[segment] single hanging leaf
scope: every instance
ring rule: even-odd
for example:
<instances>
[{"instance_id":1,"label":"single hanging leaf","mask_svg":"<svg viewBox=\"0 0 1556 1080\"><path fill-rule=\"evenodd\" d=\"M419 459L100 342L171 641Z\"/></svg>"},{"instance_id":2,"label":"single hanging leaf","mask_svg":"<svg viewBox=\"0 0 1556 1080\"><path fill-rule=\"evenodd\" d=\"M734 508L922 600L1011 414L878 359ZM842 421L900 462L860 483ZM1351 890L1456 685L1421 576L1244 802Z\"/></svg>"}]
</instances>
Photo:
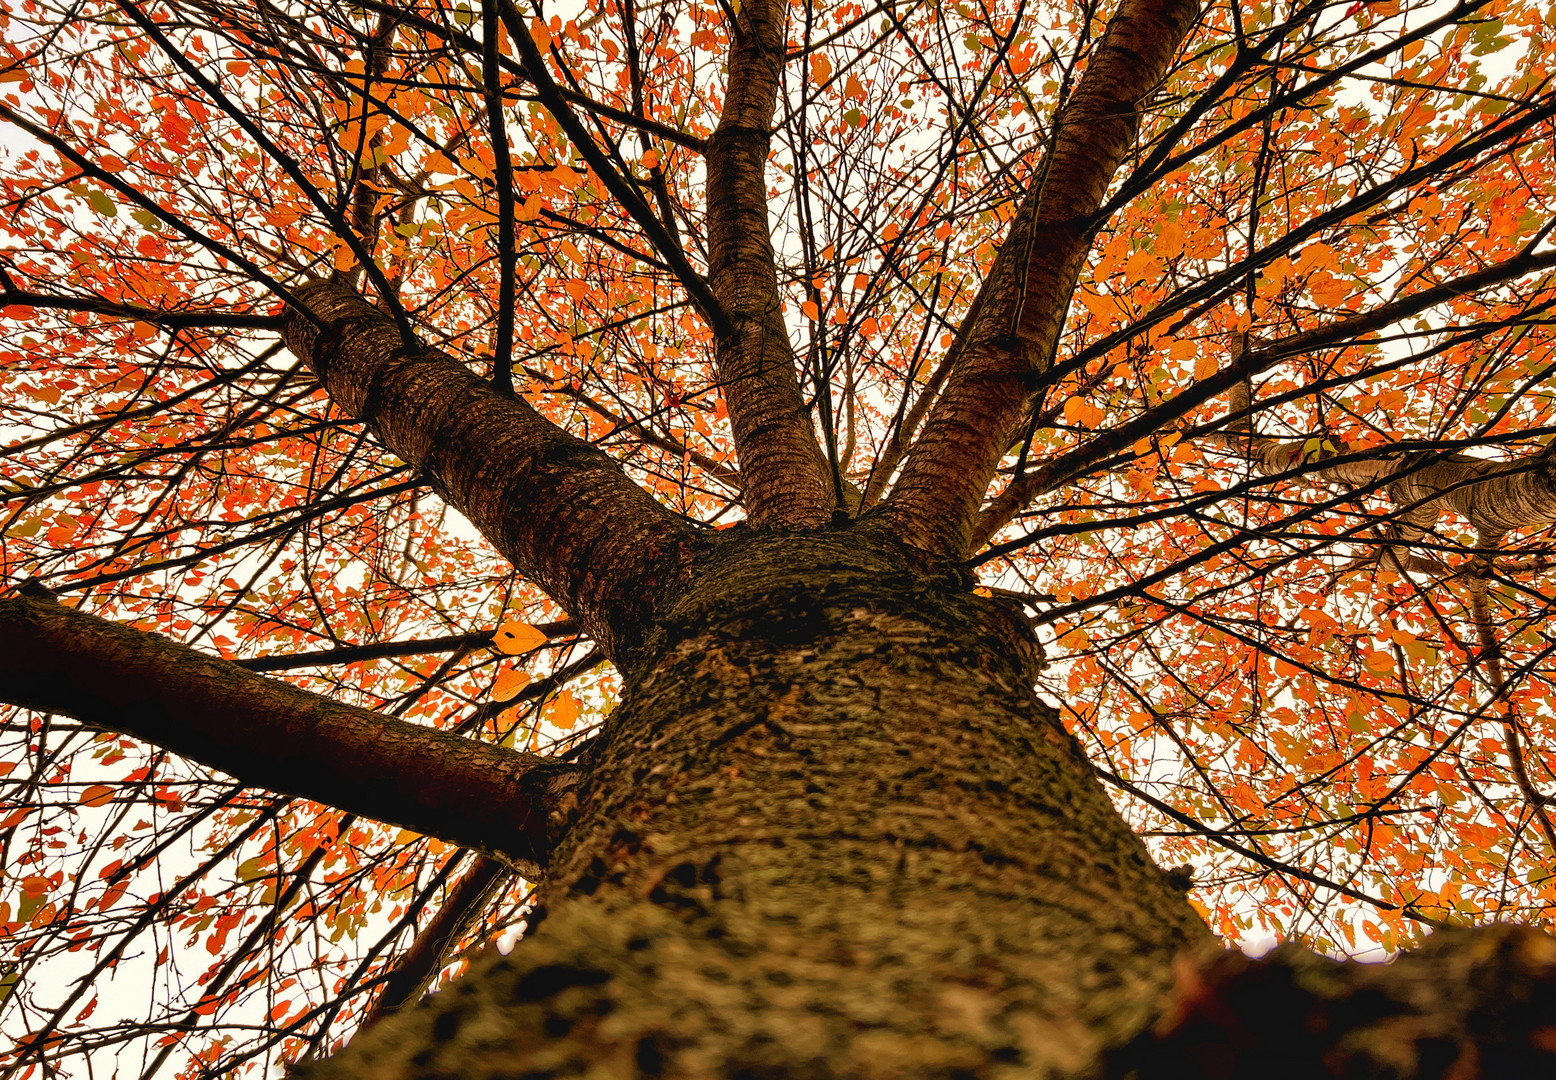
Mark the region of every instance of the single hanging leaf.
<instances>
[{"instance_id":1,"label":"single hanging leaf","mask_svg":"<svg viewBox=\"0 0 1556 1080\"><path fill-rule=\"evenodd\" d=\"M81 798L82 805L89 806L100 806L112 801L114 790L111 786L98 784L87 787L83 792Z\"/></svg>"},{"instance_id":2,"label":"single hanging leaf","mask_svg":"<svg viewBox=\"0 0 1556 1080\"><path fill-rule=\"evenodd\" d=\"M516 655L531 651L545 645L549 639L545 633L522 621L513 620L502 623L493 634L492 647L499 652L509 655Z\"/></svg>"},{"instance_id":3,"label":"single hanging leaf","mask_svg":"<svg viewBox=\"0 0 1556 1080\"><path fill-rule=\"evenodd\" d=\"M502 702L510 700L516 696L531 682L531 676L522 669L515 668L502 670L496 678L490 695L494 701Z\"/></svg>"},{"instance_id":4,"label":"single hanging leaf","mask_svg":"<svg viewBox=\"0 0 1556 1080\"><path fill-rule=\"evenodd\" d=\"M571 692L563 692L557 696L550 710L548 719L555 726L564 731L570 730L577 724L581 711L581 704Z\"/></svg>"},{"instance_id":5,"label":"single hanging leaf","mask_svg":"<svg viewBox=\"0 0 1556 1080\"><path fill-rule=\"evenodd\" d=\"M104 217L116 217L117 207L113 200L103 191L94 188L87 190L86 197L90 205L95 212Z\"/></svg>"}]
</instances>

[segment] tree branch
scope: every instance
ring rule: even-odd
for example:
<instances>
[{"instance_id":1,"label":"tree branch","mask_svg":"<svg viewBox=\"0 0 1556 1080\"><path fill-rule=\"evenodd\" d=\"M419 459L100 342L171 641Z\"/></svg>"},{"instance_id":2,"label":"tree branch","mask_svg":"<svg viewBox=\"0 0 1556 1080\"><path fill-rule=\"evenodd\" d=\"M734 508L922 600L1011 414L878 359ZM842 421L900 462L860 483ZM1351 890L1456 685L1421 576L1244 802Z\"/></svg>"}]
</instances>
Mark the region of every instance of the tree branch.
<instances>
[{"instance_id":1,"label":"tree branch","mask_svg":"<svg viewBox=\"0 0 1556 1080\"><path fill-rule=\"evenodd\" d=\"M619 669L627 670L653 618L656 599L676 576L696 537L694 529L629 480L606 454L547 421L522 398L505 397L447 353L427 346L403 347L392 321L360 295L343 286L316 282L297 290L328 330L321 334L300 317L291 319L283 333L289 348L309 365L336 403L368 427L394 453L425 473L437 494L465 515L518 570L578 620L584 633L598 643Z\"/></svg>"},{"instance_id":2,"label":"tree branch","mask_svg":"<svg viewBox=\"0 0 1556 1080\"><path fill-rule=\"evenodd\" d=\"M784 64L784 7L769 0L751 0L733 17L724 108L707 150L707 221L710 281L733 326L717 340L716 366L739 461L745 506L753 524L793 528L818 526L829 519L835 498L830 465L820 447L799 384L793 350L781 314L774 252L769 233L766 168L771 142L771 127Z\"/></svg>"},{"instance_id":3,"label":"tree branch","mask_svg":"<svg viewBox=\"0 0 1556 1080\"><path fill-rule=\"evenodd\" d=\"M190 310L184 311L154 309L140 305L111 301L101 297L56 295L11 288L0 290L0 307L21 306L87 312L118 318L138 320L169 330L189 328L236 328L266 330L279 330L284 319L280 316L235 312Z\"/></svg>"},{"instance_id":4,"label":"tree branch","mask_svg":"<svg viewBox=\"0 0 1556 1080\"><path fill-rule=\"evenodd\" d=\"M1527 459L1495 460L1454 453L1437 456L1407 453L1386 445L1362 450L1343 445L1309 452L1306 440L1283 442L1251 432L1249 383L1245 379L1232 387L1231 404L1234 434L1222 436L1220 441L1246 458L1262 474L1276 476L1299 465L1337 459L1333 466L1305 471L1304 479L1357 488L1386 481L1391 499L1401 507L1401 529L1405 542L1423 537L1445 510L1457 511L1483 536L1500 537L1508 531L1544 527L1556 521L1556 443ZM1234 363L1243 353L1234 349Z\"/></svg>"},{"instance_id":5,"label":"tree branch","mask_svg":"<svg viewBox=\"0 0 1556 1080\"><path fill-rule=\"evenodd\" d=\"M982 499L1042 372L1049 367L1072 293L1097 225L1109 181L1133 147L1142 104L1165 76L1179 46L1199 13L1199 0L1122 0L1073 97L1057 114L1052 147L1014 221L979 302L965 351L929 416L885 505L905 541L933 556L958 558L968 550Z\"/></svg>"},{"instance_id":6,"label":"tree branch","mask_svg":"<svg viewBox=\"0 0 1556 1080\"><path fill-rule=\"evenodd\" d=\"M1346 316L1330 324L1244 350L1233 350L1231 362L1218 372L1187 387L1177 395L1102 433L1079 447L1017 477L991 503L974 530L972 551L983 545L1035 497L1080 477L1142 438L1149 437L1203 403L1223 393L1235 393L1251 377L1269 369L1282 360L1312 350L1348 344L1458 296L1467 295L1533 271L1556 266L1556 250L1537 252L1526 250L1511 259L1467 273L1366 311Z\"/></svg>"},{"instance_id":7,"label":"tree branch","mask_svg":"<svg viewBox=\"0 0 1556 1080\"><path fill-rule=\"evenodd\" d=\"M90 725L149 742L231 775L240 782L310 799L485 852L534 877L546 863L552 839L562 824L576 769L563 763L470 740L332 701L155 635L91 616L49 600L15 595L0 601L0 699L30 709L68 715Z\"/></svg>"},{"instance_id":8,"label":"tree branch","mask_svg":"<svg viewBox=\"0 0 1556 1080\"><path fill-rule=\"evenodd\" d=\"M502 21L514 43L538 99L550 113L619 205L640 227L716 332L721 334L727 331L728 319L706 280L687 261L679 245L636 191L625 181L598 146L546 69L545 61L518 11L509 0L500 0Z\"/></svg>"},{"instance_id":9,"label":"tree branch","mask_svg":"<svg viewBox=\"0 0 1556 1080\"><path fill-rule=\"evenodd\" d=\"M397 961L382 990L362 1019L359 1030L365 1029L389 1014L415 1004L421 998L445 963L450 947L468 932L498 892L512 877L512 869L497 860L477 855L466 871L451 889L444 903Z\"/></svg>"},{"instance_id":10,"label":"tree branch","mask_svg":"<svg viewBox=\"0 0 1556 1080\"><path fill-rule=\"evenodd\" d=\"M234 662L248 671L267 672L318 666L340 665L384 658L433 654L489 645L494 631L484 630L463 634L412 641L377 642L302 653L283 654L239 659ZM551 637L578 632L577 624L570 619L536 624L534 628Z\"/></svg>"},{"instance_id":11,"label":"tree branch","mask_svg":"<svg viewBox=\"0 0 1556 1080\"><path fill-rule=\"evenodd\" d=\"M515 197L513 189L513 173L509 151L499 74L500 40L503 30L496 0L483 0L481 7L483 31L482 66L482 85L488 119L489 137L494 157L493 182L497 193L499 233L498 239L499 291L495 315L497 326L494 340L493 385L498 391L510 396L514 393L512 373L518 251L515 236Z\"/></svg>"},{"instance_id":12,"label":"tree branch","mask_svg":"<svg viewBox=\"0 0 1556 1080\"><path fill-rule=\"evenodd\" d=\"M1283 945L1257 961L1231 949L1202 966L1182 964L1174 1001L1153 1026L1127 1046L1109 1053L1102 1075L1110 1080L1163 1080L1190 1076L1383 1077L1534 1077L1551 1075L1556 1066L1556 940L1535 928L1502 924L1470 930L1457 928L1439 931L1423 946L1387 964L1339 962L1294 945Z\"/></svg>"}]
</instances>

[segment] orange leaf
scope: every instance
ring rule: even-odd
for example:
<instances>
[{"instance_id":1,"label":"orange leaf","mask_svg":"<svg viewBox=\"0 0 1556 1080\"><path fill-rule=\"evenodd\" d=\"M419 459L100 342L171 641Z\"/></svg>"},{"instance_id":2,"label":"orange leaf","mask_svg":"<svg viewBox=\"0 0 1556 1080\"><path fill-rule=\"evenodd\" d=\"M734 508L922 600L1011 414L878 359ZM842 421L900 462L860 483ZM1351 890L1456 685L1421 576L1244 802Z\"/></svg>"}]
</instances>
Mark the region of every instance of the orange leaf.
<instances>
[{"instance_id":1,"label":"orange leaf","mask_svg":"<svg viewBox=\"0 0 1556 1080\"><path fill-rule=\"evenodd\" d=\"M112 787L108 785L97 784L87 787L83 792L80 800L83 806L101 806L111 801L114 791Z\"/></svg>"},{"instance_id":2,"label":"orange leaf","mask_svg":"<svg viewBox=\"0 0 1556 1080\"><path fill-rule=\"evenodd\" d=\"M573 728L578 721L581 711L581 705L571 692L563 692L556 697L549 713L549 721L558 728L565 731Z\"/></svg>"},{"instance_id":3,"label":"orange leaf","mask_svg":"<svg viewBox=\"0 0 1556 1080\"><path fill-rule=\"evenodd\" d=\"M495 650L508 655L516 655L528 652L543 646L549 639L545 633L526 623L516 620L502 622L493 635L492 646Z\"/></svg>"},{"instance_id":4,"label":"orange leaf","mask_svg":"<svg viewBox=\"0 0 1556 1080\"><path fill-rule=\"evenodd\" d=\"M502 702L510 700L519 694L531 681L531 677L524 669L505 669L499 673L495 681L490 695L494 701Z\"/></svg>"}]
</instances>

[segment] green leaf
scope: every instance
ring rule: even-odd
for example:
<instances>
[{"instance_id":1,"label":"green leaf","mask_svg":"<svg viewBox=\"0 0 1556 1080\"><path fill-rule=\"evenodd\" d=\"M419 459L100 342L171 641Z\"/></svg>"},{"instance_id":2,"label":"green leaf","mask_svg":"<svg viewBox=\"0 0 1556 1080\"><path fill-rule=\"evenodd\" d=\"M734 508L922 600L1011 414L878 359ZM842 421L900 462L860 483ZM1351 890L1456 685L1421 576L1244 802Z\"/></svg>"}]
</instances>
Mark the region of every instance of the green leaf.
<instances>
[{"instance_id":1,"label":"green leaf","mask_svg":"<svg viewBox=\"0 0 1556 1080\"><path fill-rule=\"evenodd\" d=\"M86 197L90 205L95 212L104 217L115 217L118 209L112 199L104 192L98 189L93 188L86 191Z\"/></svg>"},{"instance_id":2,"label":"green leaf","mask_svg":"<svg viewBox=\"0 0 1556 1080\"><path fill-rule=\"evenodd\" d=\"M160 232L161 220L154 212L144 209L138 209L131 212L130 216L148 232Z\"/></svg>"},{"instance_id":3,"label":"green leaf","mask_svg":"<svg viewBox=\"0 0 1556 1080\"><path fill-rule=\"evenodd\" d=\"M28 922L44 904L46 898L44 894L23 893L18 902L17 913L17 921Z\"/></svg>"}]
</instances>

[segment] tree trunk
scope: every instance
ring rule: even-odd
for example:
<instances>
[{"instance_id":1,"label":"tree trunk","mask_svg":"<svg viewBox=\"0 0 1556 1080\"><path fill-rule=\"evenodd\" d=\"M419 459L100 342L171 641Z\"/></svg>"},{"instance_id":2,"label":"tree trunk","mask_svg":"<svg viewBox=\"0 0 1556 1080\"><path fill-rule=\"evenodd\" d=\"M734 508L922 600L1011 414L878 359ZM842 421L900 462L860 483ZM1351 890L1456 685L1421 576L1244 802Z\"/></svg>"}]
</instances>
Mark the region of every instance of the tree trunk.
<instances>
[{"instance_id":1,"label":"tree trunk","mask_svg":"<svg viewBox=\"0 0 1556 1080\"><path fill-rule=\"evenodd\" d=\"M385 1021L314 1073L319 1077L510 1076L826 1077L1049 1075L1081 1071L1158 1014L1180 952L1211 940L1183 895L1110 806L1077 745L1031 690L1037 646L1018 614L971 594L960 574L925 573L866 521L848 529L785 535L729 533L700 558L692 584L669 604L619 707L587 762L576 823L557 846L527 938L418 1010Z\"/></svg>"}]
</instances>

